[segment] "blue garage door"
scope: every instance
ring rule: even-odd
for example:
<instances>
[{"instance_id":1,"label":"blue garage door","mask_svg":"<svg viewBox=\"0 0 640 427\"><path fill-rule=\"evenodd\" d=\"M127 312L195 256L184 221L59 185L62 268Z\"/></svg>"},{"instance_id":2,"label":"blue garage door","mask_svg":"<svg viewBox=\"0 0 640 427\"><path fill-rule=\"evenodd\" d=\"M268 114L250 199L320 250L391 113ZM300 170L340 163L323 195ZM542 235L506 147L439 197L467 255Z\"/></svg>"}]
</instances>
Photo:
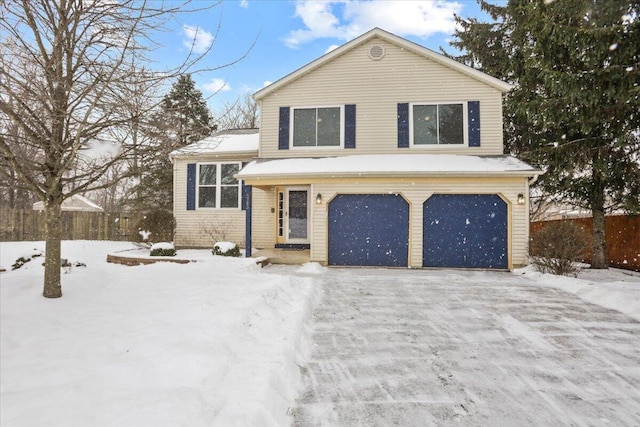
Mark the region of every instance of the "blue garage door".
<instances>
[{"instance_id":1,"label":"blue garage door","mask_svg":"<svg viewBox=\"0 0 640 427\"><path fill-rule=\"evenodd\" d=\"M497 195L482 195L478 194L466 195L440 195L432 195L423 205L424 220L423 235L423 267L473 268L483 268L504 269L508 268L507 227L507 204Z\"/></svg>"},{"instance_id":2,"label":"blue garage door","mask_svg":"<svg viewBox=\"0 0 640 427\"><path fill-rule=\"evenodd\" d=\"M355 266L387 266L406 267L408 263L409 209L408 203L400 195L358 194L337 195L329 204L329 254L328 261L330 265Z\"/></svg>"}]
</instances>

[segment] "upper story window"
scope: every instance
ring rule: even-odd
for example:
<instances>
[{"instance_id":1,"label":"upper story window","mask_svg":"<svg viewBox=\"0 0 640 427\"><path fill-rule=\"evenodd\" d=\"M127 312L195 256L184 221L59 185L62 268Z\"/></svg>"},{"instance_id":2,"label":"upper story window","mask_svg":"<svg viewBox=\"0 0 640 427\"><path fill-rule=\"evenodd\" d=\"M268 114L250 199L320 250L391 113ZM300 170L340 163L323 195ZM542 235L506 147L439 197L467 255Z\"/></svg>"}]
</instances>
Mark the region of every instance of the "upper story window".
<instances>
[{"instance_id":1,"label":"upper story window","mask_svg":"<svg viewBox=\"0 0 640 427\"><path fill-rule=\"evenodd\" d=\"M301 147L341 147L343 138L342 126L343 116L343 108L339 106L334 107L302 108L293 108L292 121L292 145L294 148Z\"/></svg>"},{"instance_id":2,"label":"upper story window","mask_svg":"<svg viewBox=\"0 0 640 427\"><path fill-rule=\"evenodd\" d=\"M411 138L412 145L417 146L452 145L467 145L466 124L467 121L465 103L443 103L423 104L413 103L410 108Z\"/></svg>"},{"instance_id":3,"label":"upper story window","mask_svg":"<svg viewBox=\"0 0 640 427\"><path fill-rule=\"evenodd\" d=\"M198 165L198 179L197 192L198 208L240 208L241 187L240 181L233 176L240 171L240 163L203 163Z\"/></svg>"}]
</instances>

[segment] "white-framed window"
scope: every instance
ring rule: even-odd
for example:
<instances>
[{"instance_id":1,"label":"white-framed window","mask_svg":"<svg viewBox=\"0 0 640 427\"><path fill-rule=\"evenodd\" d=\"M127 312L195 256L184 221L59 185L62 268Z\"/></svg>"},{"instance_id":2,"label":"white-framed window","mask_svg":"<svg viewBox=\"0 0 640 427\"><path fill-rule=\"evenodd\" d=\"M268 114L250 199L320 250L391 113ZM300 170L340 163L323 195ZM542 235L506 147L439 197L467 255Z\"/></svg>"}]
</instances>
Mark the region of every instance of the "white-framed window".
<instances>
[{"instance_id":1,"label":"white-framed window","mask_svg":"<svg viewBox=\"0 0 640 427\"><path fill-rule=\"evenodd\" d=\"M197 177L197 208L214 208L218 209L225 208L239 208L241 197L241 185L239 180L233 176L239 172L242 164L237 162L229 163L219 163L199 163Z\"/></svg>"},{"instance_id":2,"label":"white-framed window","mask_svg":"<svg viewBox=\"0 0 640 427\"><path fill-rule=\"evenodd\" d=\"M344 117L344 110L343 106L325 106L323 107L293 107L291 117L291 139L293 148L321 148L325 147L334 148L338 148L343 146L344 136L343 127Z\"/></svg>"},{"instance_id":3,"label":"white-framed window","mask_svg":"<svg viewBox=\"0 0 640 427\"><path fill-rule=\"evenodd\" d=\"M446 146L459 145L468 146L468 133L467 102L443 102L441 103L414 103L410 104L409 116L410 122L410 140L412 146L423 147Z\"/></svg>"}]
</instances>

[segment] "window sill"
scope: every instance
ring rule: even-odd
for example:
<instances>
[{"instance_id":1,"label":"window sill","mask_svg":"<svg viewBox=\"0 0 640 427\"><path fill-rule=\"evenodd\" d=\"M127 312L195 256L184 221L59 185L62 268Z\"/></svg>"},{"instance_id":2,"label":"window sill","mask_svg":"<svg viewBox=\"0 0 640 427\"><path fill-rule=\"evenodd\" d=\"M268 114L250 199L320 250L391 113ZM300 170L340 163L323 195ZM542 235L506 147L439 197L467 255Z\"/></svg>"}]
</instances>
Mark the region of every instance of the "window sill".
<instances>
[{"instance_id":1,"label":"window sill","mask_svg":"<svg viewBox=\"0 0 640 427\"><path fill-rule=\"evenodd\" d=\"M292 150L326 150L335 149L337 150L344 149L344 145L334 146L293 146L293 145L289 148Z\"/></svg>"},{"instance_id":2,"label":"window sill","mask_svg":"<svg viewBox=\"0 0 640 427\"><path fill-rule=\"evenodd\" d=\"M240 211L241 209L240 207L226 208L228 207L223 208L211 207L196 207L196 211Z\"/></svg>"}]
</instances>

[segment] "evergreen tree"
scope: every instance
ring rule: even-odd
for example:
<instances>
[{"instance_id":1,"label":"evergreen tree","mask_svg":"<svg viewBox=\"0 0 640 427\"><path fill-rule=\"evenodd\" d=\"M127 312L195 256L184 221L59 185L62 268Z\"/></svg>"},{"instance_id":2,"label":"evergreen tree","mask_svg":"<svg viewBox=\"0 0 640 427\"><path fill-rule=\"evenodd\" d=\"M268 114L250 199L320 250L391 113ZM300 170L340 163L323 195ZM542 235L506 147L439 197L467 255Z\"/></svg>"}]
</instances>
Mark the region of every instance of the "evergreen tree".
<instances>
[{"instance_id":1,"label":"evergreen tree","mask_svg":"<svg viewBox=\"0 0 640 427\"><path fill-rule=\"evenodd\" d=\"M607 268L604 216L607 211L623 208L634 213L640 209L640 48L639 1L567 0L548 2L541 0L511 0L504 6L495 6L481 0L481 7L491 16L493 23L456 17L459 27L453 45L465 53L456 59L514 84L515 88L504 100L506 149L546 171L538 183L545 191L575 205L590 209L592 213L594 245L592 268Z\"/></svg>"},{"instance_id":2,"label":"evergreen tree","mask_svg":"<svg viewBox=\"0 0 640 427\"><path fill-rule=\"evenodd\" d=\"M175 149L198 141L210 135L216 128L213 122L213 118L206 104L201 91L197 90L191 75L186 74L179 77L170 90L163 98L160 107L160 111L153 116L151 122L152 126L151 135L156 145L152 156L148 158L146 163L143 167L144 171L140 182L135 190L136 199L134 203L137 209L148 210L159 208L172 210L173 198L173 174L169 153Z\"/></svg>"},{"instance_id":3,"label":"evergreen tree","mask_svg":"<svg viewBox=\"0 0 640 427\"><path fill-rule=\"evenodd\" d=\"M172 87L169 93L163 98L161 112L157 118L158 125L164 132L172 149L196 142L210 135L215 129L212 116L203 97L202 92L195 88L195 84L190 74L186 74L179 77Z\"/></svg>"}]
</instances>

